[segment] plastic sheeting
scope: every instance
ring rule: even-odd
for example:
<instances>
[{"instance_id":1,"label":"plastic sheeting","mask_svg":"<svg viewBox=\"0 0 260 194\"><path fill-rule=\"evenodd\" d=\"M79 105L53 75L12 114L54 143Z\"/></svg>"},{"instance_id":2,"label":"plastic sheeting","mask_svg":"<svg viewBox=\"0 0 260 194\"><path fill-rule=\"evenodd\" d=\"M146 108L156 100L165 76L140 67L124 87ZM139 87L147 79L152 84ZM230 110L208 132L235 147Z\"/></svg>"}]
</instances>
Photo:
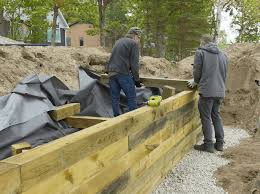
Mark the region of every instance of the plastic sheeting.
<instances>
[{"instance_id":1,"label":"plastic sheeting","mask_svg":"<svg viewBox=\"0 0 260 194\"><path fill-rule=\"evenodd\" d=\"M54 109L54 107L68 103L77 102L81 104L81 108L80 115L107 117L113 117L109 87L98 82L99 77L87 70L79 69L79 75L80 89L76 91L75 90L71 90L57 78L53 76L38 76L34 74L25 77L16 87L11 94L0 97L0 159L3 159L11 155L10 145L25 141L29 143L34 147L61 137L79 130L80 129L70 128L65 122L61 121L57 122L51 119L48 112ZM153 94L158 94L159 90L158 89L142 88L137 88L137 101L140 106ZM121 95L121 103L120 105L122 113L126 111L126 99L123 93Z\"/></svg>"}]
</instances>

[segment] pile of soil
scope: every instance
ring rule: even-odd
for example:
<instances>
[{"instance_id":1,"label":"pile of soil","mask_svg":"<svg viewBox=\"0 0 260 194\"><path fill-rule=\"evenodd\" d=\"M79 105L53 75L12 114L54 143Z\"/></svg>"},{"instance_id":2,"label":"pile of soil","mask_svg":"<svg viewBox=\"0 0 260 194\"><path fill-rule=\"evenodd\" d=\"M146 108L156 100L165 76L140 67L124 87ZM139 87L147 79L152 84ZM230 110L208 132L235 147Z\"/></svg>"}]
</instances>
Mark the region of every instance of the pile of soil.
<instances>
[{"instance_id":1,"label":"pile of soil","mask_svg":"<svg viewBox=\"0 0 260 194\"><path fill-rule=\"evenodd\" d=\"M260 87L256 85L255 80L260 78L260 44L238 44L225 49L228 54L230 63L229 68L229 72L227 86L227 96L224 102L224 106L222 110L222 114L226 125L237 125L250 130L250 132L256 132L256 124L258 121L260 113Z\"/></svg>"},{"instance_id":2,"label":"pile of soil","mask_svg":"<svg viewBox=\"0 0 260 194\"><path fill-rule=\"evenodd\" d=\"M215 174L218 180L218 184L231 194L244 194L248 193L253 194L260 194L260 137L256 137L245 140L237 147L232 148L225 151L224 157L228 158L231 162L231 163L218 169Z\"/></svg>"},{"instance_id":3,"label":"pile of soil","mask_svg":"<svg viewBox=\"0 0 260 194\"><path fill-rule=\"evenodd\" d=\"M30 73L37 73L57 76L62 81L69 87L76 90L79 86L78 79L78 67L84 67L94 71L97 73L103 73L105 70L105 65L108 61L111 54L106 52L101 48L77 48L55 47L19 47L15 46L1 47L0 48L0 69L1 73L0 82L1 82L0 89L0 95L4 95L12 91L12 90L20 80ZM173 64L165 59L146 57L142 57L140 61L140 74L144 76L172 77L174 70Z\"/></svg>"},{"instance_id":4,"label":"pile of soil","mask_svg":"<svg viewBox=\"0 0 260 194\"><path fill-rule=\"evenodd\" d=\"M105 66L111 54L100 48L77 48L55 47L23 47L11 46L9 47L0 47L0 63L1 75L0 96L9 93L20 80L27 75L34 72L41 74L55 75L72 89L78 89L78 67L81 66L92 70L98 73L103 73L105 70ZM227 95L224 101L224 105L222 108L222 115L225 125L236 125L248 129L252 132L256 131L256 125L260 112L260 88L255 83L254 79L260 79L260 44L237 44L229 46L225 51L229 58L229 69L227 85ZM169 78L188 79L192 78L192 70L193 56L185 59L176 64L173 64L165 59L161 58L154 58L145 56L140 59L140 74L146 76L168 77Z\"/></svg>"}]
</instances>

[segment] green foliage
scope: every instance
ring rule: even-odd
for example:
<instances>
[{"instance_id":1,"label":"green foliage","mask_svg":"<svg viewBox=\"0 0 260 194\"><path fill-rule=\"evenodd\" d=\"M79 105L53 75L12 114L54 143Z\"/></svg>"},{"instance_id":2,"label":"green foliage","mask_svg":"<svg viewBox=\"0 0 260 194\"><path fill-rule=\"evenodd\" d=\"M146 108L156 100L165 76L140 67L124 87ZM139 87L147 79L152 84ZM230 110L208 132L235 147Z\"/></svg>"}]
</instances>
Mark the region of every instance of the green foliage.
<instances>
[{"instance_id":1,"label":"green foliage","mask_svg":"<svg viewBox=\"0 0 260 194\"><path fill-rule=\"evenodd\" d=\"M127 23L128 23L127 15L128 11L127 7L125 6L126 2L126 0L123 0L119 1L114 1L113 3L109 4L106 10L106 24L105 29L107 38L112 42L112 44L118 39L123 36L124 36L128 29Z\"/></svg>"},{"instance_id":2,"label":"green foliage","mask_svg":"<svg viewBox=\"0 0 260 194\"><path fill-rule=\"evenodd\" d=\"M168 48L170 52L168 54L168 58L174 57L179 60L192 54L194 50L199 44L199 40L202 34L209 33L210 31L210 25L208 19L211 13L211 8L207 1L201 0L196 0L186 1L183 3L179 0L173 1L171 3L172 10L174 10L169 23L168 28Z\"/></svg>"},{"instance_id":3,"label":"green foliage","mask_svg":"<svg viewBox=\"0 0 260 194\"><path fill-rule=\"evenodd\" d=\"M219 48L223 49L227 47L228 46L226 38L227 38L227 33L226 35L225 31L220 31L219 38L219 43L218 44Z\"/></svg>"},{"instance_id":4,"label":"green foliage","mask_svg":"<svg viewBox=\"0 0 260 194\"><path fill-rule=\"evenodd\" d=\"M2 0L2 5L6 11L10 20L10 28L9 37L16 40L21 38L21 34L20 36L19 31L18 29L22 26L20 24L22 13L21 8L22 10L23 4L24 2L20 0L4 0L3 2Z\"/></svg>"},{"instance_id":5,"label":"green foliage","mask_svg":"<svg viewBox=\"0 0 260 194\"><path fill-rule=\"evenodd\" d=\"M98 28L94 28L92 29L88 29L86 32L87 35L94 36L98 34L99 33L99 29Z\"/></svg>"},{"instance_id":6,"label":"green foliage","mask_svg":"<svg viewBox=\"0 0 260 194\"><path fill-rule=\"evenodd\" d=\"M233 15L233 26L234 28L235 26L239 33L239 35L236 39L237 42L259 42L260 38L260 18L259 13L260 1L258 0L231 0L226 3L225 7L225 11L229 12L232 17Z\"/></svg>"},{"instance_id":7,"label":"green foliage","mask_svg":"<svg viewBox=\"0 0 260 194\"><path fill-rule=\"evenodd\" d=\"M61 9L68 23L80 22L81 23L90 23L94 25L94 26L98 26L98 11L97 4L92 0L88 0L82 1L78 0L74 0L73 2L66 3L62 9Z\"/></svg>"},{"instance_id":8,"label":"green foliage","mask_svg":"<svg viewBox=\"0 0 260 194\"><path fill-rule=\"evenodd\" d=\"M237 37L237 41L240 42L259 42L260 38L260 25L259 27L260 21L259 11L260 5L260 1L256 0L242 0L238 2L236 8L238 12L238 13L234 18L234 24L239 26L239 36Z\"/></svg>"},{"instance_id":9,"label":"green foliage","mask_svg":"<svg viewBox=\"0 0 260 194\"><path fill-rule=\"evenodd\" d=\"M0 11L2 11L4 6L4 0L0 0Z\"/></svg>"},{"instance_id":10,"label":"green foliage","mask_svg":"<svg viewBox=\"0 0 260 194\"><path fill-rule=\"evenodd\" d=\"M50 26L48 22L46 17L49 12L50 12L51 8L51 6L42 1L38 0L31 0L26 2L24 5L24 14L26 14L29 18L25 23L28 29L28 36L24 37L26 42L37 43L42 43L46 42L47 32L47 31Z\"/></svg>"},{"instance_id":11,"label":"green foliage","mask_svg":"<svg viewBox=\"0 0 260 194\"><path fill-rule=\"evenodd\" d=\"M136 0L128 4L131 15L129 18L129 22L133 26L141 26L144 30L143 41L143 54L159 57L165 57L171 60L174 58L179 60L190 55L193 50L199 45L199 38L202 34L210 32L210 27L209 16L211 15L212 7L212 2L208 0L149 0L151 1L145 0L140 1Z\"/></svg>"},{"instance_id":12,"label":"green foliage","mask_svg":"<svg viewBox=\"0 0 260 194\"><path fill-rule=\"evenodd\" d=\"M191 54L199 44L199 37L205 33L216 33L217 25L215 7L219 2L223 8L230 12L231 15L235 13L233 24L239 27L239 35L237 39L238 42L259 42L260 32L259 26L260 20L259 14L260 0L129 0L108 0L104 1L98 0L48 0L44 1L40 0L0 0L0 9L4 7L10 17L11 23L11 27L10 38L17 39L25 38L25 40L37 43L46 41L46 35L47 29L51 27L46 18L47 13L53 10L53 6L58 6L62 11L68 23L80 22L81 23L92 23L95 29L85 32L89 35L94 35L105 32L107 41L108 40L113 44L116 40L125 35L128 29L133 26L137 26L142 28L144 32L141 40L142 46L141 48L142 54L159 57L165 57L171 60L175 59L179 60ZM30 18L25 22L21 22L21 11ZM27 26L29 33L25 35L21 33L22 26ZM225 46L224 35L222 31L220 34L220 44Z\"/></svg>"}]
</instances>

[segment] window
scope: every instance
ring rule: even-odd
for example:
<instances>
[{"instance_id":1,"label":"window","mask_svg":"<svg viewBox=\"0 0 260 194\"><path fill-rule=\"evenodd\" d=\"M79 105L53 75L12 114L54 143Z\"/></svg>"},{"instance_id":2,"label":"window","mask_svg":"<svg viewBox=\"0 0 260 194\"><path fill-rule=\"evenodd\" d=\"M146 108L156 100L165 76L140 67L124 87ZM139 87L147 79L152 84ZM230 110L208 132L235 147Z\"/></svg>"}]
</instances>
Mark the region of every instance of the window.
<instances>
[{"instance_id":1,"label":"window","mask_svg":"<svg viewBox=\"0 0 260 194\"><path fill-rule=\"evenodd\" d=\"M60 29L56 29L56 38L55 42L57 43L61 43L61 34ZM50 42L51 42L52 33L52 29L48 29L47 34L47 41Z\"/></svg>"},{"instance_id":2,"label":"window","mask_svg":"<svg viewBox=\"0 0 260 194\"><path fill-rule=\"evenodd\" d=\"M80 37L80 46L84 46L84 38L82 37Z\"/></svg>"}]
</instances>

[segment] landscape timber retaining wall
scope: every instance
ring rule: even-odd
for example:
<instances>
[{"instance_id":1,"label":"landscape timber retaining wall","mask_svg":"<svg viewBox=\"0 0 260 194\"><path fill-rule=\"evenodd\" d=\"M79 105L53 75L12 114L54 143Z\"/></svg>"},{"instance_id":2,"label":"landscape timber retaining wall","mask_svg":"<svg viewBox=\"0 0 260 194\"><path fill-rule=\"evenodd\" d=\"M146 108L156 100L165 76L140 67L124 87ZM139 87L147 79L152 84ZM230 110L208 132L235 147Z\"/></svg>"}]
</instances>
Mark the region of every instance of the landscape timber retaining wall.
<instances>
[{"instance_id":1,"label":"landscape timber retaining wall","mask_svg":"<svg viewBox=\"0 0 260 194\"><path fill-rule=\"evenodd\" d=\"M159 107L150 107L146 106L122 115L118 117L109 119L75 133L25 152L0 161L0 188L1 194L21 193L26 194L56 194L67 193L71 194L118 193L130 194L139 193L149 193L157 186L170 169L172 169L197 141L201 134L201 125L197 108L198 95L196 91L183 91L176 95L163 100Z\"/></svg>"}]
</instances>

